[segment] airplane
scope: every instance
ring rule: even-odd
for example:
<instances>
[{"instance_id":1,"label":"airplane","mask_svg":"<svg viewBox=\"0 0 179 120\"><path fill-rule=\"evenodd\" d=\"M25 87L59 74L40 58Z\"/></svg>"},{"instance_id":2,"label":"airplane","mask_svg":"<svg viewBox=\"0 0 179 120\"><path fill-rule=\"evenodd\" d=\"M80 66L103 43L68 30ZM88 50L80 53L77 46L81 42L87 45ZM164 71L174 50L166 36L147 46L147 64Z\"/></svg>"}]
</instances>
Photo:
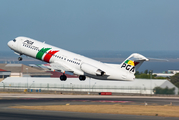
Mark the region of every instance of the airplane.
<instances>
[{"instance_id":1,"label":"airplane","mask_svg":"<svg viewBox=\"0 0 179 120\"><path fill-rule=\"evenodd\" d=\"M84 81L86 78L86 76L92 78L102 80L132 81L135 79L135 75L134 77L135 72L141 65L144 61L149 61L149 59L140 54L136 53L131 54L129 57L120 64L113 64L105 63L77 54L68 51L45 43L46 42L42 42L29 38L20 36L8 42L8 46L17 54L19 55L18 60L22 62L22 55L30 56L31 57L49 63L48 66L54 70L59 71L60 71L64 74L60 76L60 80L62 81L66 81L67 77L65 74L67 71L79 76L79 81Z\"/></svg>"}]
</instances>

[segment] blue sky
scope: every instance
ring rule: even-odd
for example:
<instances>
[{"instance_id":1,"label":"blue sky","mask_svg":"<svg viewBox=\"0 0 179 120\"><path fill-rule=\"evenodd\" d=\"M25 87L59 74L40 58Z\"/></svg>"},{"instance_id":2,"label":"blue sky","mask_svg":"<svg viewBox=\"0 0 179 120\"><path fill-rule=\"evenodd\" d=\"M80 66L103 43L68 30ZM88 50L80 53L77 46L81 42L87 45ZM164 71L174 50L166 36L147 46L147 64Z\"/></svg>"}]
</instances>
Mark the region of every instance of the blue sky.
<instances>
[{"instance_id":1,"label":"blue sky","mask_svg":"<svg viewBox=\"0 0 179 120\"><path fill-rule=\"evenodd\" d=\"M151 51L155 50L159 51L174 50L179 50L179 14L178 16L179 8L179 0L1 0L0 9L0 38L1 42L0 47L0 51L11 51L7 46L7 42L12 39L19 36L26 36L41 41L45 41L50 44L58 47L72 51L76 51L97 50L101 51L105 50L114 51Z\"/></svg>"}]
</instances>

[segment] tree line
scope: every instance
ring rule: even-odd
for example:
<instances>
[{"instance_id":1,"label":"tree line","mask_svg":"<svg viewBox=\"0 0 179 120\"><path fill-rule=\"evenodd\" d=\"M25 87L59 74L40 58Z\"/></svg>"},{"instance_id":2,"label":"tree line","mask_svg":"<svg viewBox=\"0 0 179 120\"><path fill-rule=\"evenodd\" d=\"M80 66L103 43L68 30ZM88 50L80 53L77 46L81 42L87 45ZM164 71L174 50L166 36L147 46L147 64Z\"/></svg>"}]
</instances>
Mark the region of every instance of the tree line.
<instances>
[{"instance_id":1,"label":"tree line","mask_svg":"<svg viewBox=\"0 0 179 120\"><path fill-rule=\"evenodd\" d=\"M176 74L170 77L159 77L155 74L151 74L154 72L152 71L146 70L143 72L136 71L135 76L136 78L149 79L167 79L168 80L177 87L179 88L179 73Z\"/></svg>"}]
</instances>

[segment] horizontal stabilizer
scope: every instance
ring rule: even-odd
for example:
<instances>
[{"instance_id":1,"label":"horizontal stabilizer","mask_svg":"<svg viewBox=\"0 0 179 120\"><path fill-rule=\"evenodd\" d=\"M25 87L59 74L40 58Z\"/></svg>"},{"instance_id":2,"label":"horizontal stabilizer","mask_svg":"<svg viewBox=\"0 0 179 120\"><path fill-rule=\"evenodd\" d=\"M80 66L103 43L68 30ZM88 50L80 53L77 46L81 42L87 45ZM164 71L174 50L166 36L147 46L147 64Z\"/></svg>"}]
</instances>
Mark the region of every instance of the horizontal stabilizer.
<instances>
[{"instance_id":1,"label":"horizontal stabilizer","mask_svg":"<svg viewBox=\"0 0 179 120\"><path fill-rule=\"evenodd\" d=\"M170 60L164 59L153 58L149 58L149 61L163 61L168 62Z\"/></svg>"},{"instance_id":2,"label":"horizontal stabilizer","mask_svg":"<svg viewBox=\"0 0 179 120\"><path fill-rule=\"evenodd\" d=\"M140 54L136 53L134 53L127 58L128 59L135 61L139 61L137 60L142 61L149 61L149 59Z\"/></svg>"}]
</instances>

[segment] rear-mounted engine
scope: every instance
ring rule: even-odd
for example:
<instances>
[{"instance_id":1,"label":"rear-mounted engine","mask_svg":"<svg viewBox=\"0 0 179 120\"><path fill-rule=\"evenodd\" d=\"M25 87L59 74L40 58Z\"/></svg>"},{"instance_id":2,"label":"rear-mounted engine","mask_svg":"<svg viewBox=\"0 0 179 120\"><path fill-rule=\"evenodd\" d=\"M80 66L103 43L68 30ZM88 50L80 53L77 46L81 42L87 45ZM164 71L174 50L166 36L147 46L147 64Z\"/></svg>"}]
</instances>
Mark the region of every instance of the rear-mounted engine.
<instances>
[{"instance_id":1,"label":"rear-mounted engine","mask_svg":"<svg viewBox=\"0 0 179 120\"><path fill-rule=\"evenodd\" d=\"M105 75L105 72L91 65L84 63L81 65L81 70L82 70L87 73L90 74L94 75L101 76Z\"/></svg>"}]
</instances>

